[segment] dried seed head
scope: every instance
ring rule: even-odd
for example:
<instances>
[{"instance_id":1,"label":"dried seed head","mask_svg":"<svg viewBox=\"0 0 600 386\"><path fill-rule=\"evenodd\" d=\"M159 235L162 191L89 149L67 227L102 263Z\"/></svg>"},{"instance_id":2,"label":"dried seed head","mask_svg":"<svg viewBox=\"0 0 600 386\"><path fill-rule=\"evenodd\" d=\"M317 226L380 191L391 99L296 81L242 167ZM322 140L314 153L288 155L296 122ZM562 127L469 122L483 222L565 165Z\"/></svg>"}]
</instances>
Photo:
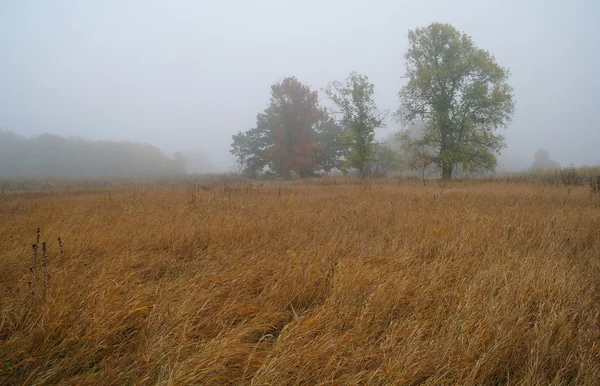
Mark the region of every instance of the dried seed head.
<instances>
[{"instance_id":1,"label":"dried seed head","mask_svg":"<svg viewBox=\"0 0 600 386\"><path fill-rule=\"evenodd\" d=\"M47 266L47 247L46 242L42 242L42 253L43 251L42 258L42 264L44 279L44 288L48 288L48 284L47 279L51 277L48 273Z\"/></svg>"},{"instance_id":2,"label":"dried seed head","mask_svg":"<svg viewBox=\"0 0 600 386\"><path fill-rule=\"evenodd\" d=\"M63 272L64 273L65 273L64 260L64 252L62 240L59 236L58 241L60 252L60 260Z\"/></svg>"}]
</instances>

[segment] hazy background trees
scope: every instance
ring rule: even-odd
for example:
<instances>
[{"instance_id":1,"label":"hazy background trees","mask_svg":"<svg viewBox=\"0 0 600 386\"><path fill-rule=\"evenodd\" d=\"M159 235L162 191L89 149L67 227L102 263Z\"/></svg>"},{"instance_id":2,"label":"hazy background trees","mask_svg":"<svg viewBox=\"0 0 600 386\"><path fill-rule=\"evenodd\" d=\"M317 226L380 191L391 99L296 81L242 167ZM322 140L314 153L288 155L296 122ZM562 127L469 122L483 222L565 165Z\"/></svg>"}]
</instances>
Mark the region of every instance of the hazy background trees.
<instances>
[{"instance_id":1,"label":"hazy background trees","mask_svg":"<svg viewBox=\"0 0 600 386\"><path fill-rule=\"evenodd\" d=\"M545 149L538 149L534 155L534 160L532 166L532 170L551 170L560 169L560 164L550 159L549 152Z\"/></svg>"},{"instance_id":2,"label":"hazy background trees","mask_svg":"<svg viewBox=\"0 0 600 386\"><path fill-rule=\"evenodd\" d=\"M373 144L373 155L370 161L365 166L366 172L366 176L374 178L378 178L387 177L390 172L400 171L403 167L403 160L399 153L386 143L377 143Z\"/></svg>"},{"instance_id":3,"label":"hazy background trees","mask_svg":"<svg viewBox=\"0 0 600 386\"><path fill-rule=\"evenodd\" d=\"M65 138L55 135L45 134L30 138L23 137L11 132L0 131L0 176L17 176L30 175L34 176L51 175L55 176L148 175L185 174L185 159L180 153L173 158L169 158L159 149L153 145L128 142L102 141L94 141L78 138Z\"/></svg>"}]
</instances>

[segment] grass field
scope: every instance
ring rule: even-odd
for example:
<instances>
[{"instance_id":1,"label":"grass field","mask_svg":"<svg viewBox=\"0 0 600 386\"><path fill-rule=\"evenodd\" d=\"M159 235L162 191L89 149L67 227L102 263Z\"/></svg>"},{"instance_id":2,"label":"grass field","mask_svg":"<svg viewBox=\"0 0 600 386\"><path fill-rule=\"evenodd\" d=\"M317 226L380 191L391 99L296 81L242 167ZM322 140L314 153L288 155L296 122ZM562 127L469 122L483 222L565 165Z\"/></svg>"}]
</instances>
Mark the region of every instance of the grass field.
<instances>
[{"instance_id":1,"label":"grass field","mask_svg":"<svg viewBox=\"0 0 600 386\"><path fill-rule=\"evenodd\" d=\"M527 385L600 384L600 195L591 195L586 187L547 187L509 183L453 182L442 187L432 180L426 188L418 182L315 180L279 183L167 187L158 186L9 192L0 195L0 384L121 385L243 384L262 385L441 384ZM33 260L37 226L41 231L36 265ZM57 238L65 244L62 260ZM46 260L41 244L47 242Z\"/></svg>"}]
</instances>

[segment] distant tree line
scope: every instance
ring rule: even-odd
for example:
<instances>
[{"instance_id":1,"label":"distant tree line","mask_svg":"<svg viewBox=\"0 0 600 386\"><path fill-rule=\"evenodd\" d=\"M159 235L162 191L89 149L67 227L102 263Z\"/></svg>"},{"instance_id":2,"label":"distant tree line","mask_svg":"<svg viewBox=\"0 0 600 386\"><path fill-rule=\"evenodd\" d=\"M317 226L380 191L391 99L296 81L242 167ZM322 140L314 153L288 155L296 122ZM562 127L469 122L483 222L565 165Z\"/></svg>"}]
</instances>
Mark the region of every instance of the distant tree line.
<instances>
[{"instance_id":1,"label":"distant tree line","mask_svg":"<svg viewBox=\"0 0 600 386\"><path fill-rule=\"evenodd\" d=\"M45 134L30 138L24 137L11 132L0 131L0 176L85 176L152 175L185 174L185 160L181 155L177 155L173 158L169 158L159 149L151 145L128 142L104 141L95 141L77 138L65 138L57 135Z\"/></svg>"},{"instance_id":2,"label":"distant tree line","mask_svg":"<svg viewBox=\"0 0 600 386\"><path fill-rule=\"evenodd\" d=\"M318 93L294 77L287 77L271 86L271 100L266 109L257 115L256 126L233 136L231 153L235 155L242 171L251 178L265 172L289 179L293 172L301 177L311 177L318 171L329 172L336 169L345 173L354 169L362 178L384 176L389 172L399 168L401 163L421 175L424 180L429 175L438 171L444 179L450 179L456 171L461 173L493 171L497 165L497 155L505 145L504 137L496 132L511 121L514 111L512 88L506 83L510 72L496 63L492 54L475 46L471 38L448 24L434 23L424 28L418 28L408 33L409 48L404 58L407 82L399 92L400 105L394 117L405 127L396 136L401 145L402 156L388 145L375 142L375 130L385 126L386 113L378 110L374 101L374 86L365 75L352 72L344 82L331 82L324 92L336 109L328 112L320 103ZM415 124L420 130L414 132Z\"/></svg>"}]
</instances>

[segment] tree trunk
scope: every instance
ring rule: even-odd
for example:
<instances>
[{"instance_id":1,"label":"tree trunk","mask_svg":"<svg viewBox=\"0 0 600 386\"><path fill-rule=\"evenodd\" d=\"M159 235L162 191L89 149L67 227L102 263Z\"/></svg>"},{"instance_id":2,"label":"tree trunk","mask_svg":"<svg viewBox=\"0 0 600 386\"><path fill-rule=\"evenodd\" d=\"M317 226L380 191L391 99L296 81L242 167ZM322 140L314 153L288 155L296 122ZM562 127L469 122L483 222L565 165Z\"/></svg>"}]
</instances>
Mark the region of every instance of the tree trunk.
<instances>
[{"instance_id":1,"label":"tree trunk","mask_svg":"<svg viewBox=\"0 0 600 386\"><path fill-rule=\"evenodd\" d=\"M450 180L452 177L452 173L453 169L452 165L443 165L442 168L442 179L445 180Z\"/></svg>"}]
</instances>

